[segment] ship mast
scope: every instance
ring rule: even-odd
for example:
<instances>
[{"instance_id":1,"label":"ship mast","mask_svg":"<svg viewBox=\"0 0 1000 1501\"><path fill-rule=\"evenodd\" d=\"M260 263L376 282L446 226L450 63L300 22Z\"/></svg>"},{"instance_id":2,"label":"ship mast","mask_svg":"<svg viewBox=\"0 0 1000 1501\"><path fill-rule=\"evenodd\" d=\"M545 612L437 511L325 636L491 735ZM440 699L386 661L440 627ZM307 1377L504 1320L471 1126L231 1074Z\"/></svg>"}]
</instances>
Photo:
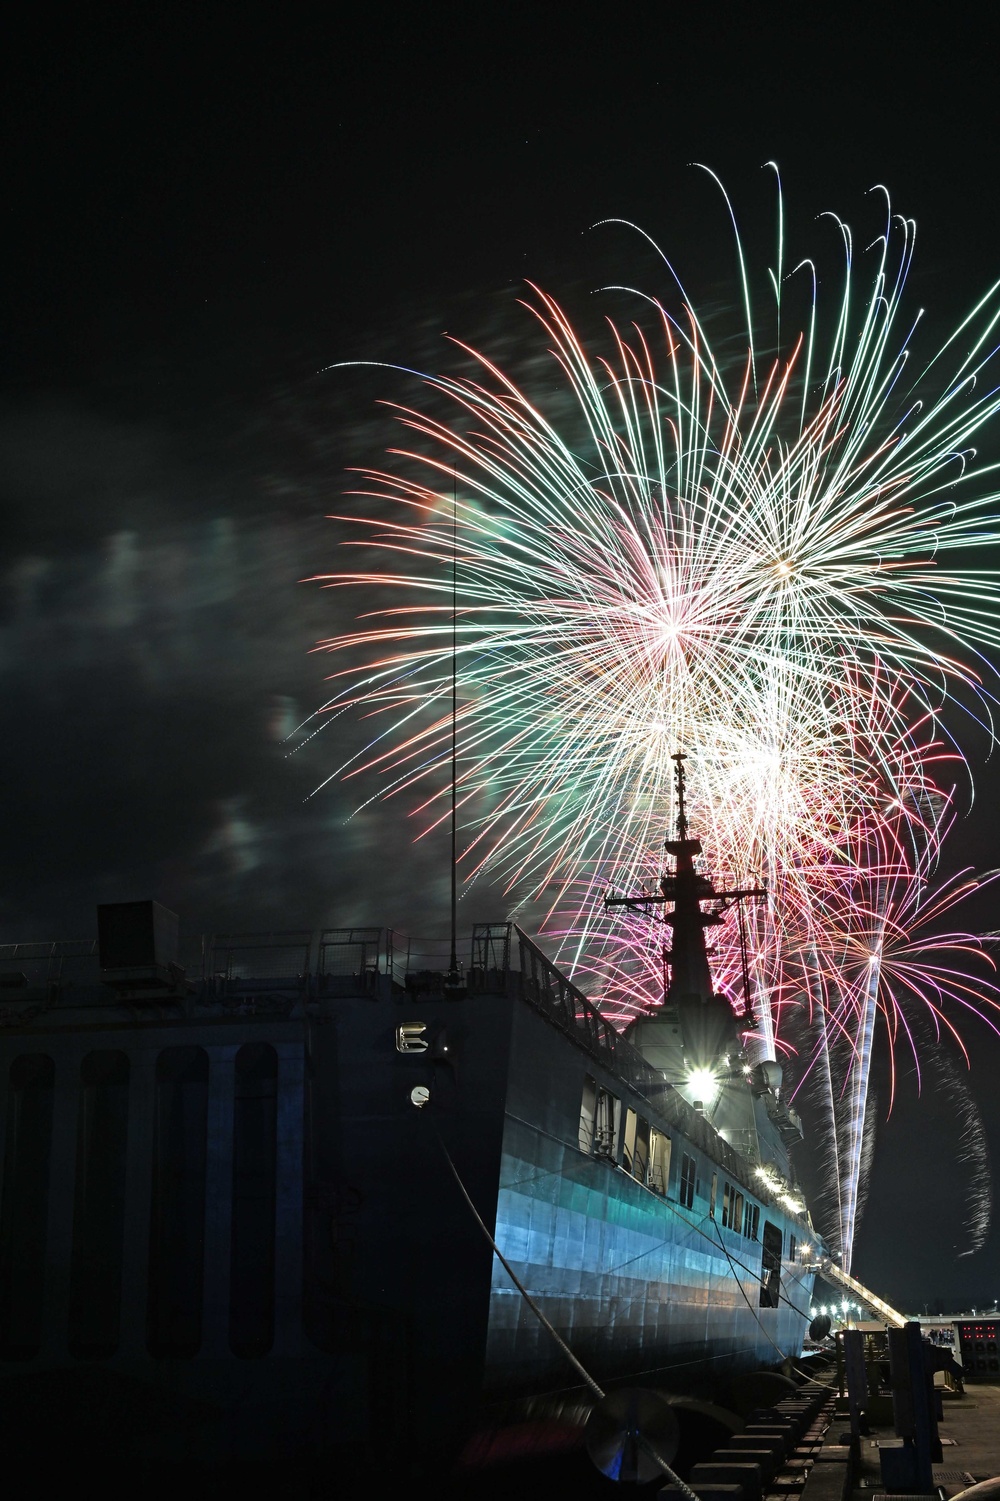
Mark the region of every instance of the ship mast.
<instances>
[{"instance_id":1,"label":"ship mast","mask_svg":"<svg viewBox=\"0 0 1000 1501\"><path fill-rule=\"evenodd\" d=\"M450 948L449 969L443 983L444 994L451 999L463 999L466 994L466 988L459 964L457 948L457 776L458 742L458 645L457 624L458 602L458 533L457 510L457 469L453 478L451 584L452 603L451 680L450 811Z\"/></svg>"},{"instance_id":2,"label":"ship mast","mask_svg":"<svg viewBox=\"0 0 1000 1501\"><path fill-rule=\"evenodd\" d=\"M683 1034L684 1049L689 1065L709 1068L734 1038L735 1020L729 1001L714 990L704 929L722 923L729 907L746 900L766 898L766 887L750 886L717 891L711 877L696 870L695 859L703 853L701 840L690 836L686 806L685 753L680 750L673 755L677 799L676 838L665 840L664 849L674 862L673 871L665 871L659 882L659 892L619 896L610 893L605 899L606 908L624 907L647 917L658 907L663 909L662 921L671 927L671 942L663 957L671 975L664 989L664 1006L677 1016Z\"/></svg>"}]
</instances>

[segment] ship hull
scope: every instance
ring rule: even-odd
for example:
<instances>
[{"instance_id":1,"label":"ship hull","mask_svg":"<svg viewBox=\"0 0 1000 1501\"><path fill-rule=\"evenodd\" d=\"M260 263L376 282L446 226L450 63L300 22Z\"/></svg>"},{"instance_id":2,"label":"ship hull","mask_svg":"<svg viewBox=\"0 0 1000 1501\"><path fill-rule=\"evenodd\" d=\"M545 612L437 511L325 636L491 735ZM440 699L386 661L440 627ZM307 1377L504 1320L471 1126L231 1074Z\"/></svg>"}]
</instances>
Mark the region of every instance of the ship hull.
<instances>
[{"instance_id":1,"label":"ship hull","mask_svg":"<svg viewBox=\"0 0 1000 1501\"><path fill-rule=\"evenodd\" d=\"M780 1231L784 1254L778 1307L761 1307L762 1242L719 1223L725 1169L704 1149L706 1133L691 1141L642 1094L532 1007L518 1007L514 1020L495 1218L496 1242L518 1277L581 1362L602 1382L632 1378L679 1390L717 1385L734 1371L772 1367L800 1353L809 1318L813 1277L800 1258L807 1226L762 1197L760 1226L770 1222ZM571 1385L574 1375L561 1349L528 1308L499 1259L493 1263L484 1383L490 1393ZM608 1157L580 1149L580 1102L586 1078L594 1077L618 1094L623 1109L640 1111L671 1143L675 1168L660 1195L623 1170L620 1151ZM685 1154L696 1164L690 1206L677 1202L677 1170ZM712 1178L717 1178L715 1214L711 1204Z\"/></svg>"},{"instance_id":2,"label":"ship hull","mask_svg":"<svg viewBox=\"0 0 1000 1501\"><path fill-rule=\"evenodd\" d=\"M502 1398L578 1386L581 1378L514 1286L496 1248L596 1382L632 1381L693 1391L735 1369L774 1366L801 1350L812 1280L791 1246L808 1228L765 1196L755 1202L783 1248L778 1306L765 1306L761 1240L720 1222L723 1179L752 1201L751 1168L610 1029L522 934L519 949L490 970L473 962L464 999L367 968L260 980L231 968L154 1005L123 1004L98 978L25 991L0 1031L0 1383L26 1450L37 1442L35 1416L57 1406L78 1414L89 1445L147 1465L165 1459L214 1464L297 1456L311 1465L342 1449L410 1457L458 1450L486 1407ZM633 1115L670 1142L670 1167L655 1186L630 1168L622 1132ZM622 1130L606 1143L584 1133L581 1103L596 1087L617 1099Z\"/></svg>"}]
</instances>

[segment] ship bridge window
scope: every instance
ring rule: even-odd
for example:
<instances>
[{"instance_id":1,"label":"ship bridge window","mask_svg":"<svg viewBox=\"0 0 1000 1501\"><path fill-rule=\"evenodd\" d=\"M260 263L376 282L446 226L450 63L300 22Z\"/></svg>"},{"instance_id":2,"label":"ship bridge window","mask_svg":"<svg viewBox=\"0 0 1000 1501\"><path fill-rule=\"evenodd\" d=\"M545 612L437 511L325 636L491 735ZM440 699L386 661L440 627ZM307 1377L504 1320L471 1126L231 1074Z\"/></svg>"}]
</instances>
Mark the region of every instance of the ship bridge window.
<instances>
[{"instance_id":1,"label":"ship bridge window","mask_svg":"<svg viewBox=\"0 0 1000 1501\"><path fill-rule=\"evenodd\" d=\"M747 1200L745 1204L743 1224L743 1233L745 1237L754 1240L758 1240L760 1210L758 1206Z\"/></svg>"},{"instance_id":2,"label":"ship bridge window","mask_svg":"<svg viewBox=\"0 0 1000 1501\"><path fill-rule=\"evenodd\" d=\"M790 1233L789 1236L788 1260L795 1261L797 1253L797 1243L795 1235Z\"/></svg>"},{"instance_id":3,"label":"ship bridge window","mask_svg":"<svg viewBox=\"0 0 1000 1501\"><path fill-rule=\"evenodd\" d=\"M682 1206L689 1208L693 1207L696 1179L696 1160L690 1154L684 1153L681 1159L681 1167L679 1187L679 1200Z\"/></svg>"},{"instance_id":4,"label":"ship bridge window","mask_svg":"<svg viewBox=\"0 0 1000 1501\"><path fill-rule=\"evenodd\" d=\"M621 1103L619 1099L604 1087L598 1087L596 1102L593 1153L614 1159L616 1155Z\"/></svg>"},{"instance_id":5,"label":"ship bridge window","mask_svg":"<svg viewBox=\"0 0 1000 1501\"><path fill-rule=\"evenodd\" d=\"M597 1091L596 1081L588 1074L584 1080L582 1095L578 1138L580 1151L590 1154L594 1138Z\"/></svg>"},{"instance_id":6,"label":"ship bridge window","mask_svg":"<svg viewBox=\"0 0 1000 1501\"><path fill-rule=\"evenodd\" d=\"M759 1302L760 1307L778 1308L780 1298L782 1238L781 1229L765 1219L763 1230L762 1268Z\"/></svg>"},{"instance_id":7,"label":"ship bridge window","mask_svg":"<svg viewBox=\"0 0 1000 1501\"><path fill-rule=\"evenodd\" d=\"M671 1143L669 1138L651 1128L649 1150L649 1168L647 1182L648 1187L661 1196L665 1196L669 1174Z\"/></svg>"}]
</instances>

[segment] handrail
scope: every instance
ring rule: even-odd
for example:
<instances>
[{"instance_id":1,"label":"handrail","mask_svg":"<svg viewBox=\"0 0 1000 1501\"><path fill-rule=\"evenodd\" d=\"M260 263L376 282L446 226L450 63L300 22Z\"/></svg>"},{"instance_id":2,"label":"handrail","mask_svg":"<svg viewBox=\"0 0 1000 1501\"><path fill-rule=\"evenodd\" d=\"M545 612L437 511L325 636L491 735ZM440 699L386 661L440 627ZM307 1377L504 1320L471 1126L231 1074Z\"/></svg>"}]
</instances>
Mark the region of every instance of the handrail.
<instances>
[{"instance_id":1,"label":"handrail","mask_svg":"<svg viewBox=\"0 0 1000 1501\"><path fill-rule=\"evenodd\" d=\"M870 1309L886 1321L897 1327L903 1327L909 1320L862 1284L831 1261L823 1260L819 1274L827 1283L836 1283L845 1289L850 1291Z\"/></svg>"},{"instance_id":2,"label":"handrail","mask_svg":"<svg viewBox=\"0 0 1000 1501\"><path fill-rule=\"evenodd\" d=\"M592 1002L566 978L528 936L515 924L521 968L518 987L522 998L580 1044L644 1098L667 1121L757 1199L777 1205L781 1202L757 1177L755 1165L715 1131L711 1124L604 1018Z\"/></svg>"}]
</instances>

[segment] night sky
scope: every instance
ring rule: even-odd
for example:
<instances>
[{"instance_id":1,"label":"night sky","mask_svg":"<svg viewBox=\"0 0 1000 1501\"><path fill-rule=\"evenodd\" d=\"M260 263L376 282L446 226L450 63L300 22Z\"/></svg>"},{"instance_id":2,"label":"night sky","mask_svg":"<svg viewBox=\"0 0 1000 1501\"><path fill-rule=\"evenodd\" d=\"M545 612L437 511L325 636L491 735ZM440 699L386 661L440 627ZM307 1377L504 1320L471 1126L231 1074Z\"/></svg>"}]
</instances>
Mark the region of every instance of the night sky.
<instances>
[{"instance_id":1,"label":"night sky","mask_svg":"<svg viewBox=\"0 0 1000 1501\"><path fill-rule=\"evenodd\" d=\"M1000 166L992 53L960 7L941 10L933 27L904 8L657 7L533 10L517 7L371 8L350 22L313 7L82 7L22 20L5 90L6 152L0 631L1 940L89 936L97 901L155 896L179 912L188 944L202 931L366 922L442 932L444 847L411 844L403 806L349 816L360 795L337 785L308 796L350 749L357 732L341 724L290 756L286 734L324 701L326 662L309 648L349 622L348 602L301 580L343 564L330 511L343 509L348 465L376 463L395 436L377 398L413 395L397 376L321 371L336 361L378 358L431 369L453 362L441 334L469 337L515 363L525 319L514 303L527 276L576 308L602 283L642 279L650 263L620 235L590 229L608 215L636 220L678 255L695 296L715 297L732 267L721 203L688 162L712 165L735 196L748 240L770 249L771 185L761 163L780 162L789 216L806 234L822 209L876 227L866 189L881 181L920 228L911 297L944 332L1000 272L997 195ZM955 1260L964 1243L956 1128L946 1092L902 1079L900 1103L882 1134L855 1270L892 1300L983 1304L1000 1295L999 1232L977 1256ZM978 789L974 815L959 820L945 865L1000 866L999 772L970 738ZM973 1086L1000 1162L1000 1040L972 1026ZM503 900L480 890L467 916L503 915ZM1000 927L988 901L969 920Z\"/></svg>"}]
</instances>

